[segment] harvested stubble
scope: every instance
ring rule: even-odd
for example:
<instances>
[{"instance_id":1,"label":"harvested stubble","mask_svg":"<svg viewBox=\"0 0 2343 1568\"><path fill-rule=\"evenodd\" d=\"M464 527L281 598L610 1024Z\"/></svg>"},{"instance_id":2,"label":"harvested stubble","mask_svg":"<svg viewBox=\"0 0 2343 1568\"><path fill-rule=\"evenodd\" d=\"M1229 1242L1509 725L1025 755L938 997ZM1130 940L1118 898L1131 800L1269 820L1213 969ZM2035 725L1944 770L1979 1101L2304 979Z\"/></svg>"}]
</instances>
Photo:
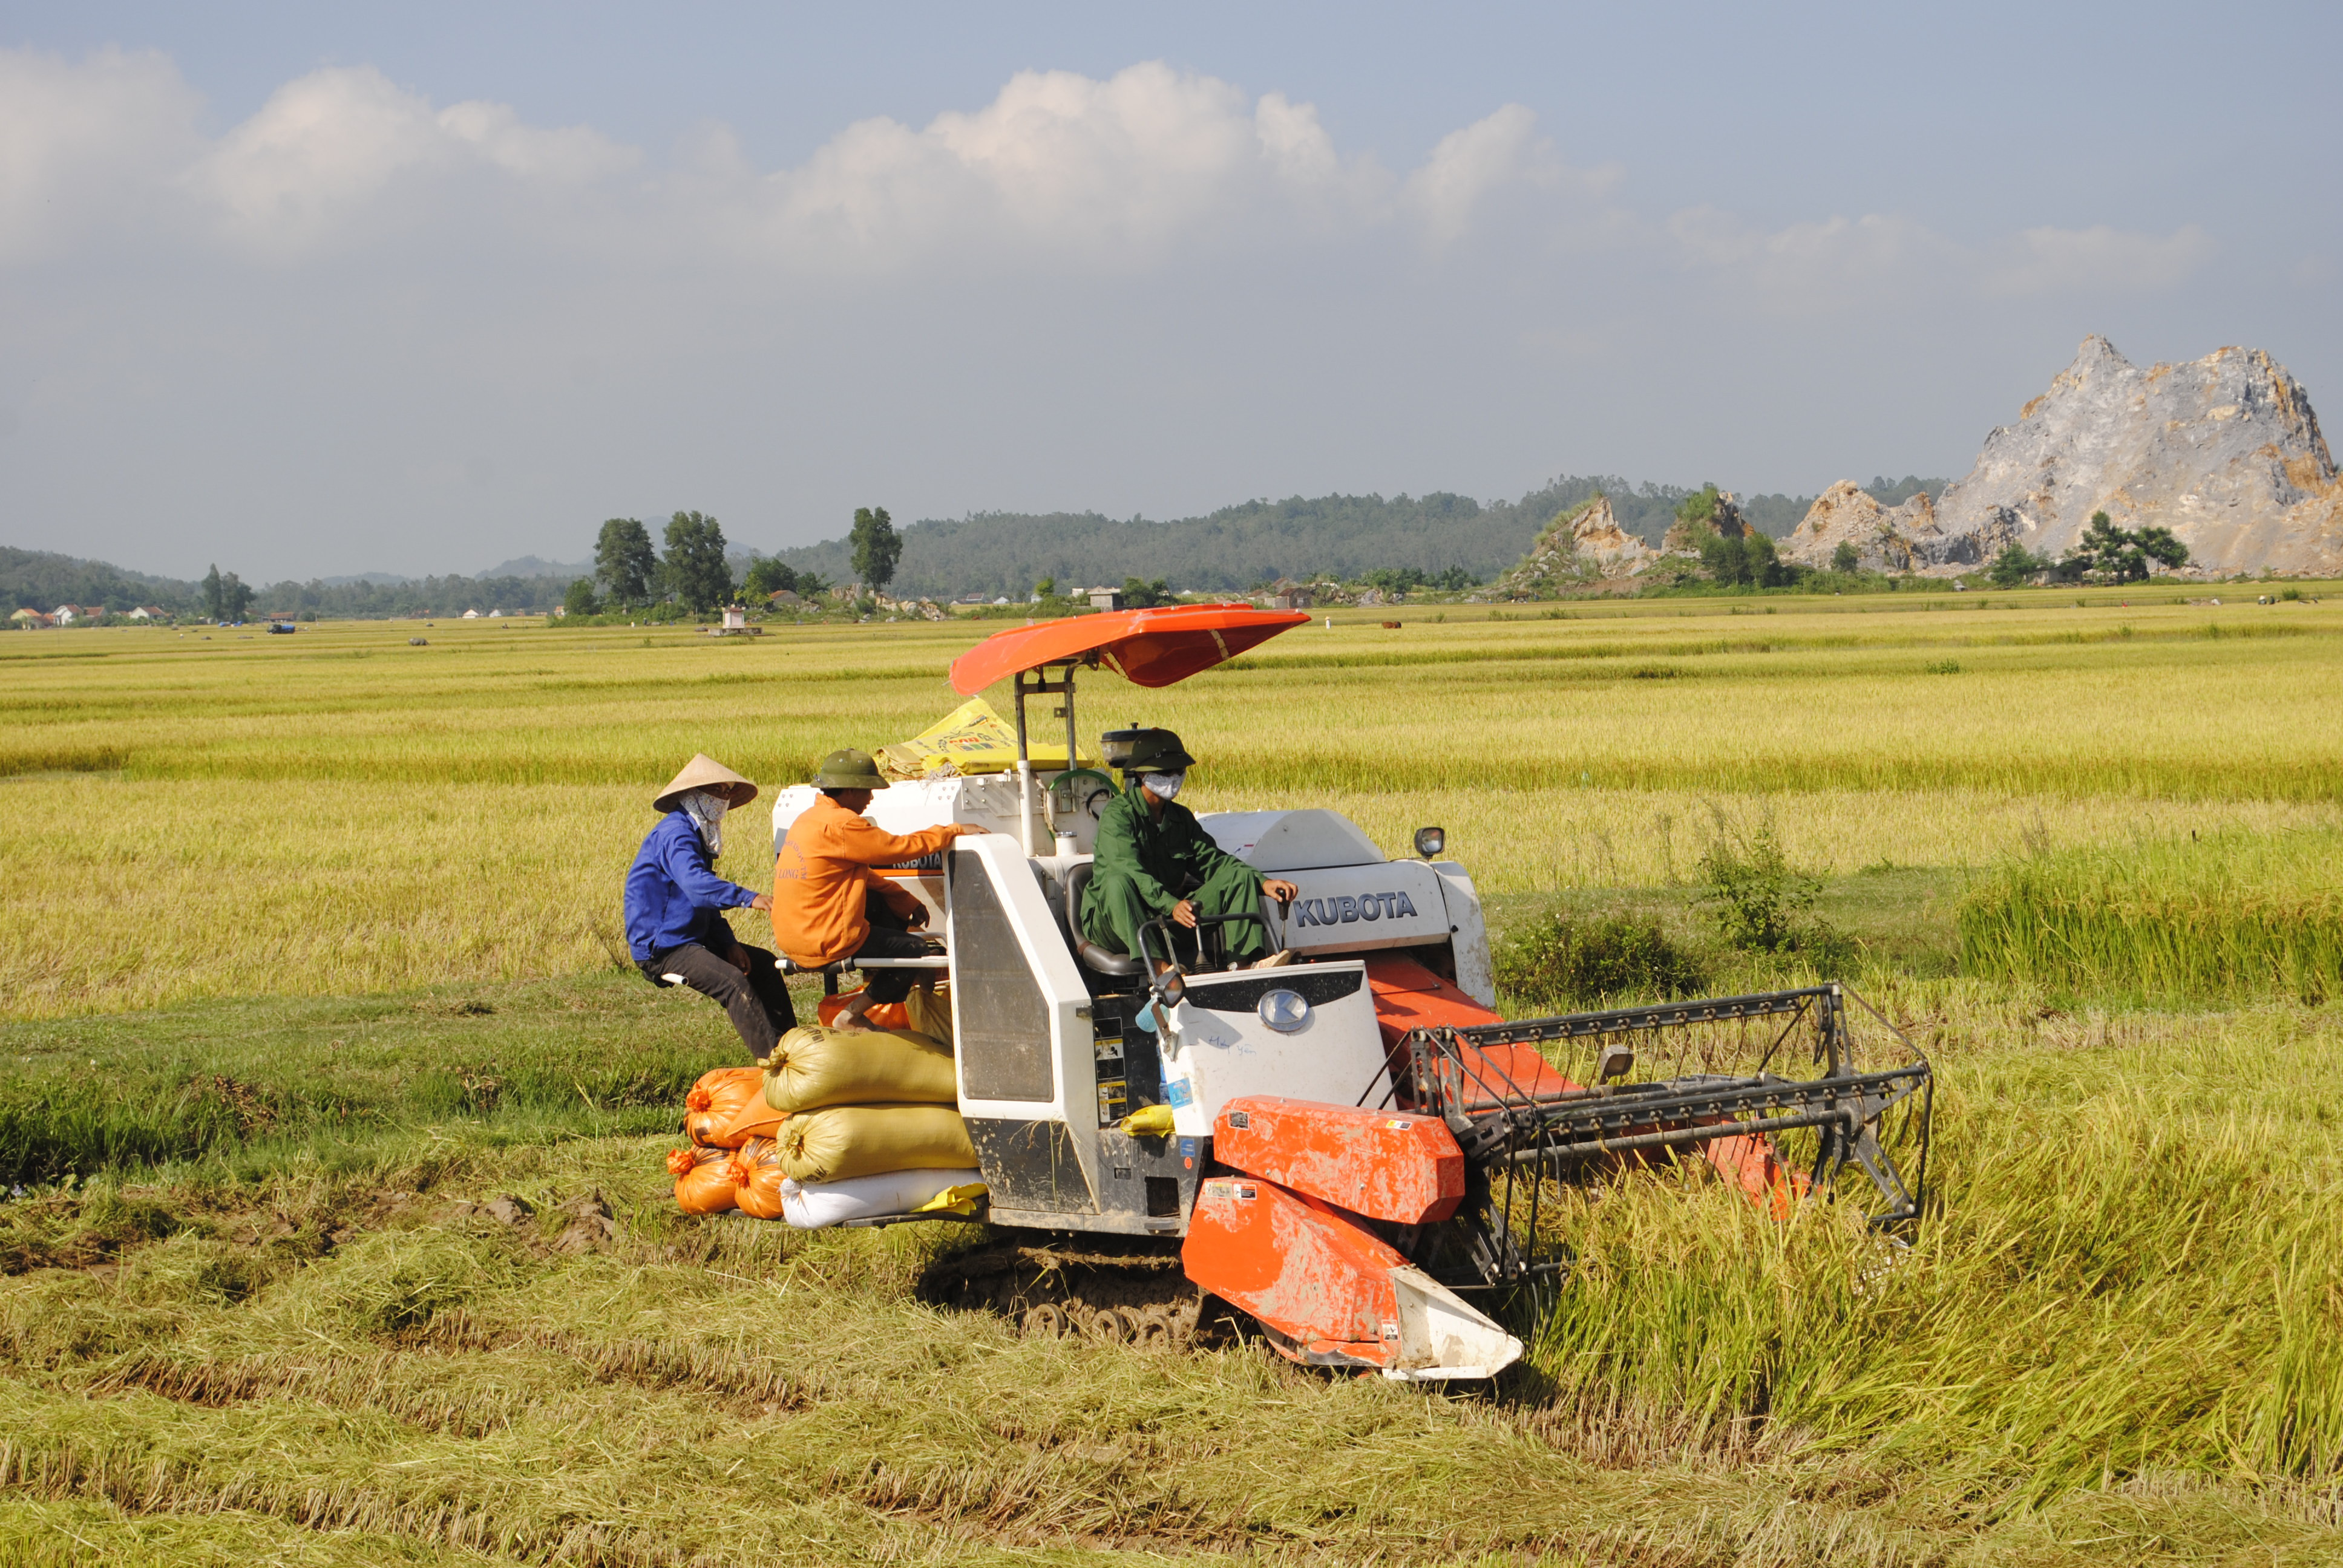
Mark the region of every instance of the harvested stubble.
<instances>
[{"instance_id":1,"label":"harvested stubble","mask_svg":"<svg viewBox=\"0 0 2343 1568\"><path fill-rule=\"evenodd\" d=\"M347 1146L324 1127L297 1143L281 1132L44 1205L166 1211L96 1272L52 1268L0 1280L0 1557L54 1517L107 1544L168 1529L196 1551L268 1536L269 1523L411 1551L608 1563L734 1563L787 1539L801 1560L1122 1553L1383 1563L1528 1558L1663 1563L2186 1563L2251 1550L2254 1561L2316 1563L2343 1549L2343 1322L2338 1025L2324 1013L2056 1015L2036 996L1966 982L1885 985L1876 999L1936 1056L1943 1074L1929 1228L1899 1265L1827 1211L1776 1227L1710 1182L1644 1179L1568 1211L1577 1271L1530 1368L1493 1392L1452 1396L1292 1370L1252 1349L1189 1356L1021 1340L994 1319L917 1306L908 1286L952 1226L816 1236L671 1214L656 1137L511 1138L496 1116ZM548 1244L561 1201L598 1189L626 1221L613 1249L569 1257ZM547 1218L512 1229L453 1213L453 1199L515 1191ZM302 1050L280 1041L275 1072L292 1080L331 1059L324 1017ZM417 1042L411 1066L434 1070L480 1046L446 1032ZM525 1010L502 990L468 1028L510 1030ZM113 1023L38 1025L58 1055ZM0 1224L67 1227L3 1205Z\"/></svg>"}]
</instances>

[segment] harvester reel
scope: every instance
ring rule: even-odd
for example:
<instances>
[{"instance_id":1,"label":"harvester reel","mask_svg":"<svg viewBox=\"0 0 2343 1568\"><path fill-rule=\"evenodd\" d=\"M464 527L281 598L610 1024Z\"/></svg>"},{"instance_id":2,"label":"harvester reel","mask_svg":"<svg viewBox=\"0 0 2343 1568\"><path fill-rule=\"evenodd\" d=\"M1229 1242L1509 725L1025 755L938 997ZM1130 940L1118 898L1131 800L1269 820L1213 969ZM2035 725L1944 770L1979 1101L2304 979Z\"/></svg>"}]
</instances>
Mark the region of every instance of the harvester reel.
<instances>
[{"instance_id":1,"label":"harvester reel","mask_svg":"<svg viewBox=\"0 0 2343 1568\"><path fill-rule=\"evenodd\" d=\"M1907 1239L1921 1215L1932 1111L1932 1068L1910 1040L1846 987L1834 985L1465 1027L1419 1028L1405 1038L1406 1081L1393 1096L1445 1121L1467 1160L1466 1200L1453 1219L1401 1238L1401 1250L1452 1290L1502 1292L1534 1317L1542 1315L1568 1270L1567 1246L1554 1234L1561 1183L1584 1183L1627 1166L1699 1159L1759 1204L1785 1216L1798 1203L1835 1197L1850 1166L1868 1181L1876 1201L1865 1205L1872 1227ZM1885 1038L1858 1044L1847 1007L1851 1000L1881 1027Z\"/></svg>"}]
</instances>

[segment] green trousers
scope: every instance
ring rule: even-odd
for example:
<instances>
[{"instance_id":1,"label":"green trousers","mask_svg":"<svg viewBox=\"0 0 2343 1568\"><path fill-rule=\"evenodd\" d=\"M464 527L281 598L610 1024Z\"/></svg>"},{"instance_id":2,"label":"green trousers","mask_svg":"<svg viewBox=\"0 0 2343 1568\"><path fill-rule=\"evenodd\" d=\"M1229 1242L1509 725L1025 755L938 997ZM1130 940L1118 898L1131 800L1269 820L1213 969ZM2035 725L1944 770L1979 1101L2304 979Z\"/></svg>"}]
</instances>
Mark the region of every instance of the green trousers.
<instances>
[{"instance_id":1,"label":"green trousers","mask_svg":"<svg viewBox=\"0 0 2343 1568\"><path fill-rule=\"evenodd\" d=\"M1085 894L1081 925L1085 938L1101 947L1125 955L1140 952L1140 930L1149 920L1168 916L1171 911L1151 909L1132 878L1109 869L1096 870ZM1241 860L1224 862L1201 887L1184 896L1192 900L1200 916L1260 913L1262 878ZM1268 949L1262 926L1256 920L1235 921L1216 928L1223 950L1232 961L1247 962L1266 955ZM1195 961L1198 932L1173 926L1182 963ZM1162 955L1159 939L1152 944L1156 958Z\"/></svg>"}]
</instances>

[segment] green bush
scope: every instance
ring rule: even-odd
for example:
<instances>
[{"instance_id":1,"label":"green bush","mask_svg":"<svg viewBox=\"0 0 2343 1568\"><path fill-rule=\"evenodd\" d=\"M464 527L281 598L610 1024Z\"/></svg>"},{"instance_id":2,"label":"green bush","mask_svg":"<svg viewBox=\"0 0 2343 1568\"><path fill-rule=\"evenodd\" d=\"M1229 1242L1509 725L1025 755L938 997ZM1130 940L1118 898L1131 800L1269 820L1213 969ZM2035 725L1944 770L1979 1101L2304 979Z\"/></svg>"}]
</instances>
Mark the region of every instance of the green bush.
<instances>
[{"instance_id":1,"label":"green bush","mask_svg":"<svg viewBox=\"0 0 2343 1568\"><path fill-rule=\"evenodd\" d=\"M1845 968L1855 956L1853 942L1810 911L1821 890L1821 879L1792 869L1770 823L1762 822L1745 834L1721 833L1702 855L1699 865L1707 887L1698 901L1706 905L1726 945L1740 951L1799 954L1819 970Z\"/></svg>"},{"instance_id":2,"label":"green bush","mask_svg":"<svg viewBox=\"0 0 2343 1568\"><path fill-rule=\"evenodd\" d=\"M1668 998L1695 993L1706 985L1708 970L1696 955L1675 943L1655 920L1624 916L1606 917L1582 924L1558 911L1505 945L1495 957L1495 978L1501 990L1527 1006L1556 1011L1633 998Z\"/></svg>"}]
</instances>

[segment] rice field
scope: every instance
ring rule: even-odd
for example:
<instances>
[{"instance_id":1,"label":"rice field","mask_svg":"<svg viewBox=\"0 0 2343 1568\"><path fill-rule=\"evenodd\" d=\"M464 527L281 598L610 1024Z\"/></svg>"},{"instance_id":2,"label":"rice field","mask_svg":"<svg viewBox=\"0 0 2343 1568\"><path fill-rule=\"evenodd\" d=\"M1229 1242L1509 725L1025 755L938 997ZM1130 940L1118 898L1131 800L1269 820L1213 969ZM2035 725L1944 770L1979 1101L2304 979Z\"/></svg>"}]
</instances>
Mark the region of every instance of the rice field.
<instances>
[{"instance_id":1,"label":"rice field","mask_svg":"<svg viewBox=\"0 0 2343 1568\"><path fill-rule=\"evenodd\" d=\"M1940 1074L1929 1217L1910 1253L1889 1254L1822 1207L1777 1225L1697 1179L1638 1178L1568 1207L1574 1273L1524 1367L1489 1389L1441 1393L1303 1372L1245 1345L1183 1355L1021 1339L990 1319L921 1306L912 1283L953 1227L805 1236L675 1212L661 1164L681 1086L738 1050L717 1010L644 986L619 960L616 890L660 784L696 749L782 784L830 748L904 739L953 706L943 668L990 626L779 627L759 640L506 623L308 627L293 638L116 628L0 638L0 1562L715 1564L753 1560L1734 1564L2313 1564L2343 1560L2343 1022L2335 990L2336 849L2343 843L2343 606L2167 603L2157 595L1943 595L1338 613L1164 693L1086 678L1084 726L1170 723L1199 755L1198 807L1334 806L1393 850L1437 820L1504 922L1551 908L1648 912L1694 941L1697 859L1713 837L1767 822L1864 955L1855 983L1929 1053ZM1790 979L1795 960L1711 953L1721 986ZM751 887L770 876L752 806L725 862Z\"/></svg>"},{"instance_id":2,"label":"rice field","mask_svg":"<svg viewBox=\"0 0 2343 1568\"><path fill-rule=\"evenodd\" d=\"M1971 890L1957 915L1964 963L1970 973L2068 990L2101 992L2132 990L2160 1000L2280 997L2317 1003L2343 991L2343 833L2299 830L2275 834L2219 833L2130 844L2087 846L2007 862Z\"/></svg>"},{"instance_id":3,"label":"rice field","mask_svg":"<svg viewBox=\"0 0 2343 1568\"><path fill-rule=\"evenodd\" d=\"M1492 895L1673 884L1684 879L1720 822L1766 817L1799 862L1841 876L1868 866L1987 867L2003 855L2231 829L2250 832L2343 827L2342 606L2127 604L2114 597L1945 595L1753 604L1725 600L1493 612L1448 608L1390 631L1358 611L1292 631L1232 668L1154 693L1094 673L1081 689L1086 729L1138 719L1177 727L1203 760L1192 785L1199 809L1312 803L1345 810L1396 854L1419 825L1436 820ZM908 738L950 709L950 659L997 624L776 628L762 638L715 639L672 628L583 628L502 621L310 626L293 637L144 628L20 635L0 641L0 845L11 918L0 930L0 1017L50 1017L248 994L329 994L587 972L617 962L617 889L660 784L700 749L769 784L799 781L826 750ZM761 886L753 828L728 851L733 877Z\"/></svg>"}]
</instances>

